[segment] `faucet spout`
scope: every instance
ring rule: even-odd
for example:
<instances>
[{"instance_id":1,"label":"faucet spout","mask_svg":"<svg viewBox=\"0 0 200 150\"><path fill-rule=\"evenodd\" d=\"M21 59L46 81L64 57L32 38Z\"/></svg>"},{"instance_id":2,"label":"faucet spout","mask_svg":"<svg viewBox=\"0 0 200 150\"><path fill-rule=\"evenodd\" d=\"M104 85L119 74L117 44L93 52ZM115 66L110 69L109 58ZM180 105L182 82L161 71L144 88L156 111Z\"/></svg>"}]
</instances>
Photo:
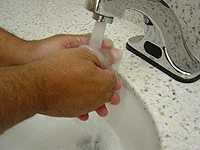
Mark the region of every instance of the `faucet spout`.
<instances>
[{"instance_id":1,"label":"faucet spout","mask_svg":"<svg viewBox=\"0 0 200 150\"><path fill-rule=\"evenodd\" d=\"M103 1L101 0L86 0L86 7L89 11L93 12L93 18L98 22L104 22L112 24L113 22L114 17L111 15L106 14L104 10L103 9L102 5Z\"/></svg>"},{"instance_id":2,"label":"faucet spout","mask_svg":"<svg viewBox=\"0 0 200 150\"><path fill-rule=\"evenodd\" d=\"M200 18L200 11L198 7L200 3L199 1L189 0L183 0L180 2L176 0L170 1L172 0L86 0L86 8L94 13L93 16L94 19L100 22L112 23L114 16L118 17L123 15L126 9L132 9L141 13L144 17L144 36L135 36L129 39L127 45L127 49L140 57L177 80L183 82L193 82L200 79L200 54L199 50L200 44L200 29L199 31L200 20L197 19ZM191 9L193 11L193 12L188 15ZM192 7L190 9L187 7Z\"/></svg>"}]
</instances>

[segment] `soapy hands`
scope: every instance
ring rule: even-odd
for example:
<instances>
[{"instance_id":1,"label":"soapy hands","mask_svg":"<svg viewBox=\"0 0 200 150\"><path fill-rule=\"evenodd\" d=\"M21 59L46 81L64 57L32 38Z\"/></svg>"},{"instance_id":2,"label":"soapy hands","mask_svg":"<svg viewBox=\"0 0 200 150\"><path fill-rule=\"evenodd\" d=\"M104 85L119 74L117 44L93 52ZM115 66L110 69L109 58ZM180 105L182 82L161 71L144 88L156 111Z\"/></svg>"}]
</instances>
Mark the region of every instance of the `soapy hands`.
<instances>
[{"instance_id":1,"label":"soapy hands","mask_svg":"<svg viewBox=\"0 0 200 150\"><path fill-rule=\"evenodd\" d=\"M85 112L82 114L80 114L80 120L86 121L89 117L87 109L88 110L92 111L91 108L96 109L97 114L103 117L107 115L108 111L105 105L105 102L111 102L111 104L115 105L119 104L120 100L120 96L116 93L121 87L121 81L117 77L117 75L111 75L113 80L109 80L109 74L113 74L114 72L106 69L98 60L93 61L89 59L90 62L86 62L80 59L82 56L92 58L89 54L90 52L85 49L87 48L80 48L80 46L88 44L90 39L90 34L85 35L56 35L45 39L28 42L29 46L27 46L33 48L28 52L31 52L30 59L26 59L27 63L38 60L49 59L47 58L56 54L54 61L52 57L53 63L45 64L51 66L57 63L58 64L54 66L59 74L59 71L57 67L60 64L56 61L63 61L68 67L74 63L76 63L78 68L83 69L82 76L79 74L75 74L83 81L88 82L94 82L89 84L85 87L74 83L70 84L78 89L74 90L70 90L75 94L70 100L74 102L72 106L75 107L76 103L83 106L77 107L81 111L72 112L74 108L63 108L55 103L50 102L50 100L47 100L45 105L49 108L47 111L44 111L41 113L53 116L62 116L68 111L64 111L64 109L72 111L70 116L76 116L81 112ZM101 51L108 57L108 65L115 64L120 59L120 55L119 50L114 48L112 41L107 39L103 41L102 47ZM87 86L100 86L96 88L97 91L101 89L105 92L98 92L102 94L100 95L96 94L96 98L94 93L88 93L86 98L86 93L81 95L82 101L76 102L76 98L75 93L76 91L78 96L83 91L79 90L84 87L86 92L94 92L95 88L87 88ZM92 76L97 78L86 77L91 74L84 73L84 68L89 72L93 70ZM62 94L62 89L60 88L56 89L56 86L54 90L61 91L59 94ZM89 97L93 98L94 103L88 101ZM100 85L96 83L98 80L105 85ZM76 59L76 61L70 63L70 57L72 58L71 60ZM114 88L106 88L107 85L111 85L109 86L112 87L112 83ZM51 73L60 78L56 72L52 73ZM59 56L59 53L63 53L64 57ZM63 51L68 51L69 54L64 54ZM60 74L62 74L63 68L60 68L61 70ZM57 85L62 86L62 82ZM107 80L105 77L107 71ZM64 101L61 100L61 103L64 104ZM55 58L61 57L59 60ZM71 72L73 76L73 69ZM98 70L97 72L93 72L96 70ZM63 92L63 96L66 96ZM92 62L95 66L91 64ZM66 76L66 78L71 78ZM101 100L98 98L102 98ZM62 113L58 112L64 112Z\"/></svg>"}]
</instances>

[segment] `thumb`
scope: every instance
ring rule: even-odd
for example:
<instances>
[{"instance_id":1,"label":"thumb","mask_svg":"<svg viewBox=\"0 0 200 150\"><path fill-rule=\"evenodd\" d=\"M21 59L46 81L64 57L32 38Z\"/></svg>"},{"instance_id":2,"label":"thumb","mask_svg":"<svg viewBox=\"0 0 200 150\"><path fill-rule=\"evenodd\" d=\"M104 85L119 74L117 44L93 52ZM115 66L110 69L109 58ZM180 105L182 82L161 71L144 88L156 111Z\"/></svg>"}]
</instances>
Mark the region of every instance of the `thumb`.
<instances>
[{"instance_id":1,"label":"thumb","mask_svg":"<svg viewBox=\"0 0 200 150\"><path fill-rule=\"evenodd\" d=\"M79 47L83 45L88 45L91 35L92 34L84 34L82 35L65 35L65 48L75 48Z\"/></svg>"}]
</instances>

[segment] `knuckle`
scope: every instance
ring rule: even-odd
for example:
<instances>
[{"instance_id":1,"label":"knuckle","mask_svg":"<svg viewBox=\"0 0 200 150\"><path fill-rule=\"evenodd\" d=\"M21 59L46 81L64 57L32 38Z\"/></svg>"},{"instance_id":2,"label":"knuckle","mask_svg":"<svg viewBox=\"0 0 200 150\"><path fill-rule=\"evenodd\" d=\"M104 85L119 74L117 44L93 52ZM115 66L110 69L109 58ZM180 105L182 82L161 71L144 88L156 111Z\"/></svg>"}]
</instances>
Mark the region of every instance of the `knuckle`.
<instances>
[{"instance_id":1,"label":"knuckle","mask_svg":"<svg viewBox=\"0 0 200 150\"><path fill-rule=\"evenodd\" d=\"M104 90L108 92L109 91L113 91L114 88L117 82L116 74L112 71L108 71L110 70L107 71L103 73L105 74L99 74L99 77L101 80L102 85Z\"/></svg>"},{"instance_id":2,"label":"knuckle","mask_svg":"<svg viewBox=\"0 0 200 150\"><path fill-rule=\"evenodd\" d=\"M102 65L99 58L96 53L88 48L83 48L83 51L85 51L85 58L89 60L90 61L91 61L96 64L96 65L101 67Z\"/></svg>"}]
</instances>

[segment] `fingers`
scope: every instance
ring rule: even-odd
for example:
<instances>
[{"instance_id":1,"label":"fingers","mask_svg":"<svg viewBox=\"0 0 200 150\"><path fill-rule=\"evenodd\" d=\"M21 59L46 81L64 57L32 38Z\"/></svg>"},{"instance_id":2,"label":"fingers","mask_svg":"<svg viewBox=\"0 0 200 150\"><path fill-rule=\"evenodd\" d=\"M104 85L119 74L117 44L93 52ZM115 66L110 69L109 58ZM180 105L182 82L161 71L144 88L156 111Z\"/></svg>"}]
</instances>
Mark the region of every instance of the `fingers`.
<instances>
[{"instance_id":1,"label":"fingers","mask_svg":"<svg viewBox=\"0 0 200 150\"><path fill-rule=\"evenodd\" d=\"M99 116L104 117L108 115L108 110L104 104L103 106L99 107L96 111Z\"/></svg>"},{"instance_id":2,"label":"fingers","mask_svg":"<svg viewBox=\"0 0 200 150\"><path fill-rule=\"evenodd\" d=\"M66 42L66 48L74 48L79 47L83 45L88 45L91 37L91 35L89 32L88 34L76 35L62 35L65 36ZM102 48L105 49L109 49L113 48L113 44L112 40L108 39L104 39L103 43L102 44Z\"/></svg>"},{"instance_id":3,"label":"fingers","mask_svg":"<svg viewBox=\"0 0 200 150\"><path fill-rule=\"evenodd\" d=\"M122 82L117 76L117 82L114 88L115 91L117 91L121 89L122 87Z\"/></svg>"},{"instance_id":4,"label":"fingers","mask_svg":"<svg viewBox=\"0 0 200 150\"><path fill-rule=\"evenodd\" d=\"M113 47L113 41L110 39L104 39L103 43L102 44L102 49L112 49Z\"/></svg>"},{"instance_id":5,"label":"fingers","mask_svg":"<svg viewBox=\"0 0 200 150\"><path fill-rule=\"evenodd\" d=\"M103 82L103 86L106 87L106 90L112 92L114 92L114 88L115 89L118 82L117 75L114 71L107 69L100 69L99 71L99 75L100 75Z\"/></svg>"},{"instance_id":6,"label":"fingers","mask_svg":"<svg viewBox=\"0 0 200 150\"><path fill-rule=\"evenodd\" d=\"M91 50L89 46L82 46L83 44L88 42L88 37L90 37L90 36L88 33L87 35L77 36L71 36L75 39L80 39L77 41L80 41L81 37L83 37L84 40L87 36L86 40L87 41L83 40L83 42L78 42L80 44L75 44L70 46L72 47L75 46L79 46L79 48L87 50L91 55L92 53L93 57L90 57L97 66L104 69L105 68L117 63L121 60L122 56L122 54L121 50L114 48L113 49L113 44L112 40L108 39L106 39L104 40L102 45L101 54L95 51ZM77 43L73 40L71 41L74 41L70 43ZM81 43L82 45L80 45Z\"/></svg>"},{"instance_id":7,"label":"fingers","mask_svg":"<svg viewBox=\"0 0 200 150\"><path fill-rule=\"evenodd\" d=\"M91 34L87 33L89 34L77 35L62 35L65 36L66 42L66 47L64 48L75 48L79 47L83 45L88 45L91 37ZM112 40L108 39L104 39L103 43L102 44L102 48L105 49L109 49L113 48L113 44Z\"/></svg>"},{"instance_id":8,"label":"fingers","mask_svg":"<svg viewBox=\"0 0 200 150\"><path fill-rule=\"evenodd\" d=\"M120 102L120 96L116 93L114 92L120 90L122 86L122 84L121 80L118 79L116 73L110 70L101 67L97 69L100 71L99 74L103 80L105 85L106 86L108 91L111 91L112 95L108 94L108 96L112 105L118 105ZM109 61L110 65L117 63L121 58L121 53L119 49L117 49L113 48L113 43L111 40L107 39L105 39L102 44L102 49L101 49L104 54L109 57ZM98 115L102 117L104 117L108 115L108 110L106 107L106 105L104 105L95 110ZM80 120L84 121L88 120L89 116L90 115L86 114L79 117ZM101 63L100 63L98 58L96 57L91 59L96 63L94 64L99 64L96 66L101 66Z\"/></svg>"},{"instance_id":9,"label":"fingers","mask_svg":"<svg viewBox=\"0 0 200 150\"><path fill-rule=\"evenodd\" d=\"M79 53L81 53L81 57L91 62L96 65L96 66L100 68L104 68L104 67L100 60L97 56L98 55L94 55L96 54L94 53L90 50L88 49L90 48L83 46L85 47L80 47L79 49ZM74 50L76 50L75 48Z\"/></svg>"},{"instance_id":10,"label":"fingers","mask_svg":"<svg viewBox=\"0 0 200 150\"><path fill-rule=\"evenodd\" d=\"M102 106L97 109L96 108L96 113L101 117L106 117L107 116L109 112L106 106L107 105L104 105ZM114 105L118 105L120 102L120 96L118 94L114 94L111 99L111 104ZM89 118L89 114L84 114L86 115L82 115L78 118L82 121L87 121Z\"/></svg>"},{"instance_id":11,"label":"fingers","mask_svg":"<svg viewBox=\"0 0 200 150\"><path fill-rule=\"evenodd\" d=\"M120 102L120 96L118 94L114 94L111 99L111 104L114 105L118 105Z\"/></svg>"},{"instance_id":12,"label":"fingers","mask_svg":"<svg viewBox=\"0 0 200 150\"><path fill-rule=\"evenodd\" d=\"M89 118L89 114L84 114L86 115L82 115L78 118L82 121L87 121Z\"/></svg>"},{"instance_id":13,"label":"fingers","mask_svg":"<svg viewBox=\"0 0 200 150\"><path fill-rule=\"evenodd\" d=\"M75 48L79 47L83 45L88 45L91 35L92 34L84 34L82 35L65 35L65 48Z\"/></svg>"},{"instance_id":14,"label":"fingers","mask_svg":"<svg viewBox=\"0 0 200 150\"><path fill-rule=\"evenodd\" d=\"M122 51L120 49L112 48L110 51L110 60L111 64L115 64L119 62L122 58Z\"/></svg>"},{"instance_id":15,"label":"fingers","mask_svg":"<svg viewBox=\"0 0 200 150\"><path fill-rule=\"evenodd\" d=\"M102 106L97 109L96 108L96 113L101 117L106 117L108 114L109 113L107 108L106 105L104 105ZM111 101L111 104L115 105L119 104L120 100L119 96L115 94L111 99L112 103ZM84 114L86 115L82 115L78 118L82 121L87 121L89 118L89 114Z\"/></svg>"},{"instance_id":16,"label":"fingers","mask_svg":"<svg viewBox=\"0 0 200 150\"><path fill-rule=\"evenodd\" d=\"M99 72L96 73L100 76L100 80L101 79L103 83L102 83L105 88L106 86L106 91L108 91L112 92L112 94L116 92L122 88L122 82L118 76L116 72L108 69L98 69Z\"/></svg>"},{"instance_id":17,"label":"fingers","mask_svg":"<svg viewBox=\"0 0 200 150\"><path fill-rule=\"evenodd\" d=\"M122 54L121 50L114 48L114 46L112 40L108 39L105 39L102 44L102 47L101 52L105 55L103 56L107 57L107 64L108 66L114 64L118 63L121 59L122 58Z\"/></svg>"},{"instance_id":18,"label":"fingers","mask_svg":"<svg viewBox=\"0 0 200 150\"><path fill-rule=\"evenodd\" d=\"M104 93L108 93L107 94L105 98L106 101L104 102L111 102L111 104L116 105L120 103L120 97L117 93L117 91L121 89L122 85L122 84L121 80L117 77L117 74L113 71L106 69L104 70L100 70L99 76L100 74L102 81L103 79L103 86L106 87Z\"/></svg>"},{"instance_id":19,"label":"fingers","mask_svg":"<svg viewBox=\"0 0 200 150\"><path fill-rule=\"evenodd\" d=\"M103 106L102 106L97 109L96 110L97 114L102 117L104 117L108 115L108 110L104 104ZM89 114L84 114L86 115L80 115L82 116L78 117L81 121L87 121L89 118Z\"/></svg>"}]
</instances>

